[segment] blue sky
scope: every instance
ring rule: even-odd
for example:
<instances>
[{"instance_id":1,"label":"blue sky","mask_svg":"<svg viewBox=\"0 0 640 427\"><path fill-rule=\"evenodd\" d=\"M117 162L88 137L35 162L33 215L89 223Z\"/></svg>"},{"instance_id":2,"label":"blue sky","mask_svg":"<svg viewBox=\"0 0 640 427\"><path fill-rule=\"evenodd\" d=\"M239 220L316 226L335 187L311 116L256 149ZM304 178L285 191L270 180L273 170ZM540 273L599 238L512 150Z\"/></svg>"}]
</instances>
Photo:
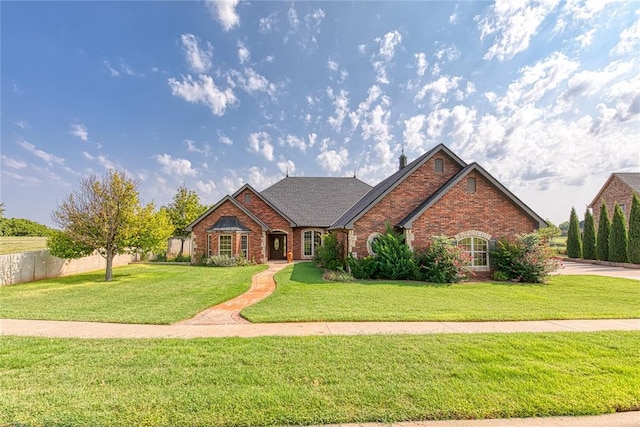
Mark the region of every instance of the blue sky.
<instances>
[{"instance_id":1,"label":"blue sky","mask_svg":"<svg viewBox=\"0 0 640 427\"><path fill-rule=\"evenodd\" d=\"M138 180L142 200L167 205L181 183L196 191L204 203L213 203L248 182L259 190L286 176L353 176L374 185L395 170L403 147L410 161L438 143L444 143L468 162L477 161L543 217L558 223L567 220L572 205L581 213L611 172L640 171L640 2L578 1L504 1L495 2L267 2L251 1L163 2L4 2L1 6L1 199L8 215L49 223L50 211L74 189L82 176L117 167Z\"/></svg>"}]
</instances>

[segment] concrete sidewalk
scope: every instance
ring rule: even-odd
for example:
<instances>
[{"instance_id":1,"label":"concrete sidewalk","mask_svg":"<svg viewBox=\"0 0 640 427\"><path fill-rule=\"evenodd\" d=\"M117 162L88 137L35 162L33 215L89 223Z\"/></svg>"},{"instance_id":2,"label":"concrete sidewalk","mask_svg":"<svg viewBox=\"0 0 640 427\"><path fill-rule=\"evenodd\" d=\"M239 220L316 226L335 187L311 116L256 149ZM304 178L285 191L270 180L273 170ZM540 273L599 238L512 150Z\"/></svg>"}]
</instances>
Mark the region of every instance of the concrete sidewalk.
<instances>
[{"instance_id":1,"label":"concrete sidewalk","mask_svg":"<svg viewBox=\"0 0 640 427\"><path fill-rule=\"evenodd\" d=\"M294 336L405 334L477 333L560 332L629 331L640 330L640 319L575 320L523 321L499 322L321 322L203 325L178 324L170 325L143 325L89 322L56 321L0 319L0 335L11 335L68 338L184 338L231 337Z\"/></svg>"},{"instance_id":2,"label":"concrete sidewalk","mask_svg":"<svg viewBox=\"0 0 640 427\"><path fill-rule=\"evenodd\" d=\"M594 275L612 277L625 278L637 280L640 280L640 269L634 268L627 268L595 264L587 262L574 261L564 260L557 271L551 274L554 275Z\"/></svg>"}]
</instances>

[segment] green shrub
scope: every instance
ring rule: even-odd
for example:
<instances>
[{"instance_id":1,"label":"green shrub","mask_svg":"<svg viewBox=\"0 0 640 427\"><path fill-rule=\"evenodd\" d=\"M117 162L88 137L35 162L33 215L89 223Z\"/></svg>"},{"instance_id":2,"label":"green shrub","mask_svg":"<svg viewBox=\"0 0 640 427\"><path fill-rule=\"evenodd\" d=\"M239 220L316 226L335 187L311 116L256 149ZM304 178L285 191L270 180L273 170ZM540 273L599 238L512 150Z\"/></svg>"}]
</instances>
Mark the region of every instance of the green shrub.
<instances>
[{"instance_id":1,"label":"green shrub","mask_svg":"<svg viewBox=\"0 0 640 427\"><path fill-rule=\"evenodd\" d=\"M44 225L31 220L20 218L0 218L0 235L7 236L37 236L46 237L51 235L54 230Z\"/></svg>"},{"instance_id":2,"label":"green shrub","mask_svg":"<svg viewBox=\"0 0 640 427\"><path fill-rule=\"evenodd\" d=\"M325 234L322 241L322 245L317 249L314 261L321 267L330 270L344 269L345 265L343 246L342 242L338 240L336 232L330 232L332 233Z\"/></svg>"},{"instance_id":3,"label":"green shrub","mask_svg":"<svg viewBox=\"0 0 640 427\"><path fill-rule=\"evenodd\" d=\"M569 227L567 241L567 256L570 258L582 258L582 245L579 226L579 221L574 207L573 209L572 207L570 216Z\"/></svg>"},{"instance_id":4,"label":"green shrub","mask_svg":"<svg viewBox=\"0 0 640 427\"><path fill-rule=\"evenodd\" d=\"M415 277L416 268L412 251L405 242L404 234L396 233L391 225L387 222L385 233L379 235L371 244L373 252L376 254L376 259L378 267L378 276L383 279L402 280L410 279Z\"/></svg>"},{"instance_id":5,"label":"green shrub","mask_svg":"<svg viewBox=\"0 0 640 427\"><path fill-rule=\"evenodd\" d=\"M463 252L449 239L445 237L435 237L429 246L415 253L415 263L418 267L415 276L416 279L434 283L457 283L463 281L468 280L472 273L470 267L471 261L469 256Z\"/></svg>"},{"instance_id":6,"label":"green shrub","mask_svg":"<svg viewBox=\"0 0 640 427\"><path fill-rule=\"evenodd\" d=\"M624 263L628 262L627 248L628 244L628 239L626 227L626 221L624 213L618 203L615 203L614 209L614 213L611 228L611 232L609 240L609 260L613 262L620 262Z\"/></svg>"},{"instance_id":7,"label":"green shrub","mask_svg":"<svg viewBox=\"0 0 640 427\"><path fill-rule=\"evenodd\" d=\"M504 272L500 270L495 270L492 275L492 279L496 281L507 281L509 280L509 276Z\"/></svg>"},{"instance_id":8,"label":"green shrub","mask_svg":"<svg viewBox=\"0 0 640 427\"><path fill-rule=\"evenodd\" d=\"M365 257L357 259L350 255L346 260L347 266L352 276L357 279L362 280L367 280L372 279L376 277L377 271L378 266L376 257L370 256Z\"/></svg>"},{"instance_id":9,"label":"green shrub","mask_svg":"<svg viewBox=\"0 0 640 427\"><path fill-rule=\"evenodd\" d=\"M354 282L354 277L350 274L342 269L338 269L336 270L328 270L324 272L323 277L324 280L335 282Z\"/></svg>"},{"instance_id":10,"label":"green shrub","mask_svg":"<svg viewBox=\"0 0 640 427\"><path fill-rule=\"evenodd\" d=\"M596 248L597 255L597 259L600 260L605 261L609 260L609 247L610 229L611 225L608 214L608 211L605 203L603 202L601 206L600 213L600 217L598 229Z\"/></svg>"},{"instance_id":11,"label":"green shrub","mask_svg":"<svg viewBox=\"0 0 640 427\"><path fill-rule=\"evenodd\" d=\"M634 194L630 213L628 237L628 252L629 262L636 264L640 264L640 197L636 194Z\"/></svg>"},{"instance_id":12,"label":"green shrub","mask_svg":"<svg viewBox=\"0 0 640 427\"><path fill-rule=\"evenodd\" d=\"M212 267L229 267L242 266L249 265L249 262L243 257L232 257L215 255L210 257L205 260L204 265Z\"/></svg>"},{"instance_id":13,"label":"green shrub","mask_svg":"<svg viewBox=\"0 0 640 427\"><path fill-rule=\"evenodd\" d=\"M179 255L175 257L173 261L178 262L190 262L190 258L191 259L189 255Z\"/></svg>"},{"instance_id":14,"label":"green shrub","mask_svg":"<svg viewBox=\"0 0 640 427\"><path fill-rule=\"evenodd\" d=\"M530 234L524 234L516 236L516 240L512 241L505 239L499 240L495 250L491 252L491 257L496 267L496 271L493 276L497 274L510 280L533 283L543 283L546 279L549 273L557 268L557 264L552 255L552 250L546 245L541 242L537 234L534 233Z\"/></svg>"},{"instance_id":15,"label":"green shrub","mask_svg":"<svg viewBox=\"0 0 640 427\"><path fill-rule=\"evenodd\" d=\"M589 209L587 209L585 213L584 225L583 242L583 259L593 260L597 259L596 242L596 236L594 218Z\"/></svg>"}]
</instances>

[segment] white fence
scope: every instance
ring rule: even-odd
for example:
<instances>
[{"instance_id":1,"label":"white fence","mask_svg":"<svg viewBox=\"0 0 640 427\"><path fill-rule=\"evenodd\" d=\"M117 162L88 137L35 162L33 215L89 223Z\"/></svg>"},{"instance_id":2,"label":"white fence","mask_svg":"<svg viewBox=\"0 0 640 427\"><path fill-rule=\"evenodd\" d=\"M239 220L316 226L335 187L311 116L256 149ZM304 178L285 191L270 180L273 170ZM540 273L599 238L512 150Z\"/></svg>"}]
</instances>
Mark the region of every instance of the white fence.
<instances>
[{"instance_id":1,"label":"white fence","mask_svg":"<svg viewBox=\"0 0 640 427\"><path fill-rule=\"evenodd\" d=\"M168 241L168 246L167 255L171 257L175 257L179 254L182 242L182 240L178 238L170 238ZM183 251L183 256L191 256L191 239L189 238L184 240L184 243L182 247Z\"/></svg>"},{"instance_id":2,"label":"white fence","mask_svg":"<svg viewBox=\"0 0 640 427\"><path fill-rule=\"evenodd\" d=\"M106 265L106 260L98 254L78 259L70 260L64 260L50 255L48 250L41 250L14 254L0 255L0 286L34 281L49 278L69 275L98 270L105 269ZM113 261L113 267L126 265L136 260L136 255L116 255Z\"/></svg>"}]
</instances>

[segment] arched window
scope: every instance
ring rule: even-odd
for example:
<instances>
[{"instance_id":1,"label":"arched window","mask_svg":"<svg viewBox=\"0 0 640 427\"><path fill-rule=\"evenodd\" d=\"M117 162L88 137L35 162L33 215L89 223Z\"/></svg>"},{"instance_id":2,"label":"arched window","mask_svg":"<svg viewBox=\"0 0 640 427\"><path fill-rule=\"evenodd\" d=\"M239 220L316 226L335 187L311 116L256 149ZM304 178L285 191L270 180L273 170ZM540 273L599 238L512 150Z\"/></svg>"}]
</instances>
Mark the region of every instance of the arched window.
<instances>
[{"instance_id":1,"label":"arched window","mask_svg":"<svg viewBox=\"0 0 640 427\"><path fill-rule=\"evenodd\" d=\"M371 233L367 239L367 250L369 255L376 255L376 254L373 248L373 245L380 235L380 233L376 232L372 233Z\"/></svg>"},{"instance_id":2,"label":"arched window","mask_svg":"<svg viewBox=\"0 0 640 427\"><path fill-rule=\"evenodd\" d=\"M309 258L315 256L317 249L321 246L322 242L322 231L316 230L304 230L303 233L303 257Z\"/></svg>"},{"instance_id":3,"label":"arched window","mask_svg":"<svg viewBox=\"0 0 640 427\"><path fill-rule=\"evenodd\" d=\"M471 265L474 269L483 270L489 270L489 242L490 236L489 234L477 231L471 231L467 232L461 233L456 236L457 244L460 249L471 257Z\"/></svg>"}]
</instances>

